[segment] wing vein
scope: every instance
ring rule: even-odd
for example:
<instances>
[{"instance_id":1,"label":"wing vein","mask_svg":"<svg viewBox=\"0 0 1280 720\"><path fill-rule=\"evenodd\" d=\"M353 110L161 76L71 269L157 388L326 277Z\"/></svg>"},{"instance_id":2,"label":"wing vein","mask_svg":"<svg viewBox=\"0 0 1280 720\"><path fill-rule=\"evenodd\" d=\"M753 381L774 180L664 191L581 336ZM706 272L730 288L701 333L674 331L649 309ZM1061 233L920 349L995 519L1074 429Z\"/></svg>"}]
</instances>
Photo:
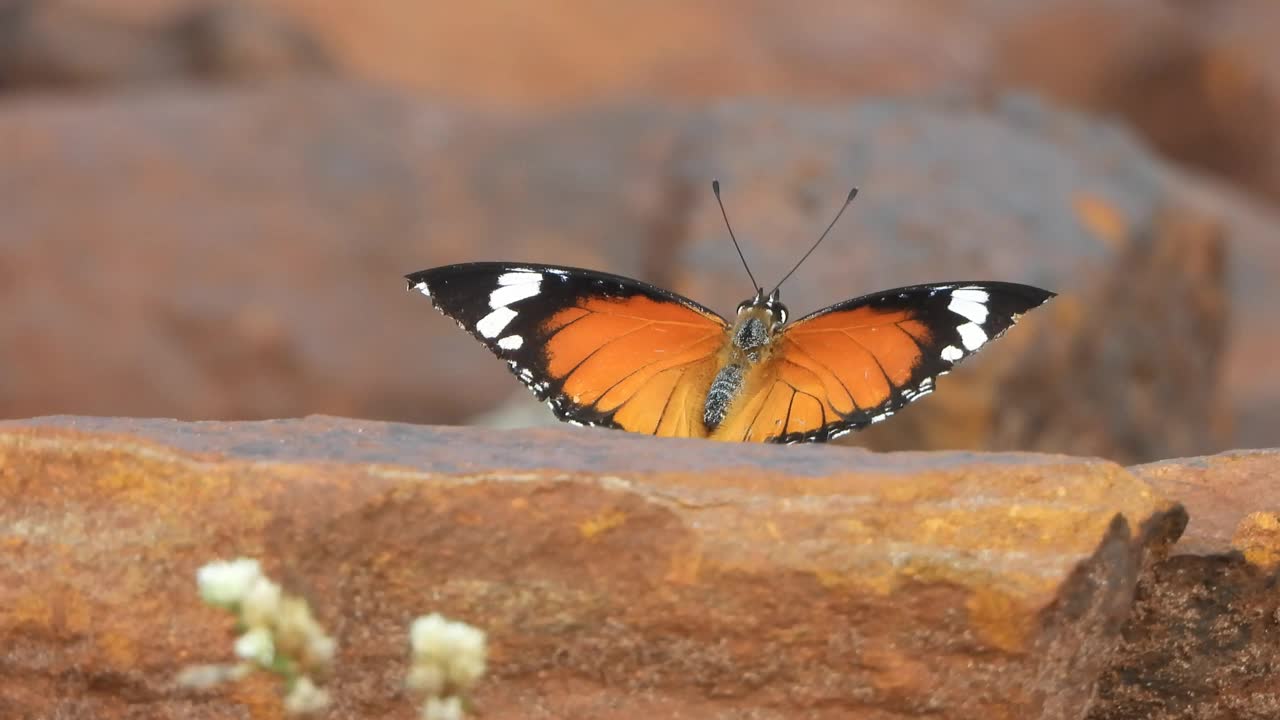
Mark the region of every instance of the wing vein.
<instances>
[{"instance_id":1,"label":"wing vein","mask_svg":"<svg viewBox=\"0 0 1280 720\"><path fill-rule=\"evenodd\" d=\"M881 407L889 401L897 390L897 387L883 366L876 354L869 349L860 341L847 332L844 334L870 357L880 371L886 382L888 391L885 400L875 407Z\"/></svg>"},{"instance_id":2,"label":"wing vein","mask_svg":"<svg viewBox=\"0 0 1280 720\"><path fill-rule=\"evenodd\" d=\"M687 370L681 370L679 375L674 383L656 423L652 434L656 436L660 428L673 399Z\"/></svg>"},{"instance_id":3,"label":"wing vein","mask_svg":"<svg viewBox=\"0 0 1280 720\"><path fill-rule=\"evenodd\" d=\"M902 332L907 335L920 351L923 356L927 352L922 341L913 334L901 326L900 322L893 322L894 326Z\"/></svg>"},{"instance_id":4,"label":"wing vein","mask_svg":"<svg viewBox=\"0 0 1280 720\"><path fill-rule=\"evenodd\" d=\"M609 392L638 373L661 361L657 357L636 368L620 379L600 394L601 399ZM685 345L680 346L673 354L677 354L697 345L712 336L712 334L708 334L697 339ZM672 369L680 367L703 360L708 356L703 356L692 360L672 366Z\"/></svg>"},{"instance_id":5,"label":"wing vein","mask_svg":"<svg viewBox=\"0 0 1280 720\"><path fill-rule=\"evenodd\" d=\"M790 387L792 392L792 395L788 402L788 408L781 427L782 434L786 433L789 423L795 400L798 391L792 386L784 381L782 381Z\"/></svg>"},{"instance_id":6,"label":"wing vein","mask_svg":"<svg viewBox=\"0 0 1280 720\"><path fill-rule=\"evenodd\" d=\"M844 380L832 367L804 349L800 344L793 341L789 345L810 359L816 364L826 369L836 380L845 391L849 397L852 405L854 413L861 412L861 407L858 403L851 389Z\"/></svg>"},{"instance_id":7,"label":"wing vein","mask_svg":"<svg viewBox=\"0 0 1280 720\"><path fill-rule=\"evenodd\" d=\"M772 393L772 385L770 391L766 394L764 399L761 403L760 407L752 418L751 422L746 425L746 428L742 437L743 441L746 441L749 437L752 428L753 428L756 421L767 404Z\"/></svg>"},{"instance_id":8,"label":"wing vein","mask_svg":"<svg viewBox=\"0 0 1280 720\"><path fill-rule=\"evenodd\" d=\"M645 323L611 338L594 349L589 353L564 375L564 380L569 378L588 361L598 353L615 342L633 334L649 326L652 323Z\"/></svg>"},{"instance_id":9,"label":"wing vein","mask_svg":"<svg viewBox=\"0 0 1280 720\"><path fill-rule=\"evenodd\" d=\"M571 320L552 331L545 339L548 341L553 338L565 329L591 315L596 314L594 311L576 306L571 306L573 307L584 310L584 314Z\"/></svg>"}]
</instances>

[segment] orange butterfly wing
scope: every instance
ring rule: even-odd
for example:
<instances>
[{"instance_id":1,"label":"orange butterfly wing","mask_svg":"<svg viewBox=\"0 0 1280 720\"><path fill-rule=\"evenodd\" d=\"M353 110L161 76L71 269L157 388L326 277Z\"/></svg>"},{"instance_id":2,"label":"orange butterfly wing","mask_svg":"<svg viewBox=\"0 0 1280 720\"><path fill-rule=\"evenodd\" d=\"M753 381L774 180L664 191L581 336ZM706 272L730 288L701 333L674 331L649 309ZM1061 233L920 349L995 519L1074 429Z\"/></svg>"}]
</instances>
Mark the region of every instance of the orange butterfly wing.
<instances>
[{"instance_id":1,"label":"orange butterfly wing","mask_svg":"<svg viewBox=\"0 0 1280 720\"><path fill-rule=\"evenodd\" d=\"M813 314L785 328L776 339L771 353L745 385L744 394L711 437L730 440L789 442L828 440L881 420L934 389L934 380L1010 328L1021 314L1052 297L1053 293L1026 285L990 282L982 283L952 283L901 288L851 300Z\"/></svg>"},{"instance_id":2,"label":"orange butterfly wing","mask_svg":"<svg viewBox=\"0 0 1280 720\"><path fill-rule=\"evenodd\" d=\"M428 295L439 310L456 321L511 367L513 373L564 420L585 425L598 425L663 436L706 437L702 408L716 370L718 355L727 341L726 324L717 314L673 293L623 277L574 268L506 263L474 263L433 269L407 276L411 286Z\"/></svg>"}]
</instances>

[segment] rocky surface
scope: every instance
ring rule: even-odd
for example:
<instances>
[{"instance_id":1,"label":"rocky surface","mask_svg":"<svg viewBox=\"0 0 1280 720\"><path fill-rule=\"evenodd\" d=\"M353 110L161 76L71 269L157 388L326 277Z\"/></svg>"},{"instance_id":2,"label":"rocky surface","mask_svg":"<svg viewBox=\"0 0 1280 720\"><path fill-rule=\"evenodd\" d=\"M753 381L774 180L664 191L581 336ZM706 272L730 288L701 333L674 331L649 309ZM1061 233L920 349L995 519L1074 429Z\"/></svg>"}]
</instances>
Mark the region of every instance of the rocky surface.
<instances>
[{"instance_id":1,"label":"rocky surface","mask_svg":"<svg viewBox=\"0 0 1280 720\"><path fill-rule=\"evenodd\" d=\"M52 417L0 424L0 708L5 716L184 717L273 716L274 689L265 681L200 692L177 690L170 679L181 664L224 660L230 650L228 618L197 602L193 571L209 559L247 553L262 558L269 572L308 597L339 644L335 717L412 717L409 699L396 695L406 659L404 633L411 616L434 609L482 626L491 634L491 672L476 697L487 718L794 717L1081 718L1117 642L1146 550L1170 542L1186 517L1123 469L1103 461L1030 454L875 454L843 447L728 446L567 428L506 433L313 419L233 424Z\"/></svg>"},{"instance_id":2,"label":"rocky surface","mask_svg":"<svg viewBox=\"0 0 1280 720\"><path fill-rule=\"evenodd\" d=\"M1191 518L1185 532L1168 557L1153 563L1140 581L1133 616L1125 626L1123 646L1103 677L1098 702L1089 715L1090 720L1138 720L1146 717L1173 720L1224 720L1228 718L1259 720L1280 716L1280 595L1276 591L1280 561L1280 498L1275 491L1280 474L1280 450L1257 450L1162 462L1130 468L1134 474L1161 493L1184 504Z\"/></svg>"},{"instance_id":3,"label":"rocky surface","mask_svg":"<svg viewBox=\"0 0 1280 720\"><path fill-rule=\"evenodd\" d=\"M784 298L797 313L895 284L980 277L1028 282L1063 292L923 401L864 438L878 448L1026 448L1138 460L1211 451L1226 444L1226 402L1216 379L1225 340L1224 219L1194 203L1175 175L1116 129L1034 103L1009 102L997 115L963 104L888 101L819 109L729 102L706 111L651 107L585 111L534 123L452 113L357 86L325 84L240 92L46 103L17 99L0 106L0 185L11 202L0 222L7 308L0 325L0 405L10 417L55 412L256 419L313 412L434 422L458 422L523 391L487 353L400 286L402 273L446 262L479 259L546 260L619 272L671 287L728 313L747 292L705 180L719 174L746 251L760 275L776 279L827 220L848 184L865 190L826 248L784 288Z\"/></svg>"}]
</instances>

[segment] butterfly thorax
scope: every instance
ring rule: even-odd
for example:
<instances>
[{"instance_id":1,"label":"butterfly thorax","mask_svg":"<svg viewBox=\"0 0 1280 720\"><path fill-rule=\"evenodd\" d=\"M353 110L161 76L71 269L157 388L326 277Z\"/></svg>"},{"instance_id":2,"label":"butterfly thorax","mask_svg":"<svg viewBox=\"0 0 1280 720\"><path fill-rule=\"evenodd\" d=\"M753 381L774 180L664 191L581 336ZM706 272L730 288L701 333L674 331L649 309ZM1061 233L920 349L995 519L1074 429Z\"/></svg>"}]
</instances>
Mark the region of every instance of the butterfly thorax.
<instances>
[{"instance_id":1,"label":"butterfly thorax","mask_svg":"<svg viewBox=\"0 0 1280 720\"><path fill-rule=\"evenodd\" d=\"M753 367L765 362L771 353L775 336L785 322L787 315L786 308L778 300L777 292L767 298L760 290L755 299L739 305L737 317L728 334L729 341L721 354L720 367L708 391L704 406L703 421L708 431L712 431L721 424L734 401L741 395L744 384Z\"/></svg>"}]
</instances>

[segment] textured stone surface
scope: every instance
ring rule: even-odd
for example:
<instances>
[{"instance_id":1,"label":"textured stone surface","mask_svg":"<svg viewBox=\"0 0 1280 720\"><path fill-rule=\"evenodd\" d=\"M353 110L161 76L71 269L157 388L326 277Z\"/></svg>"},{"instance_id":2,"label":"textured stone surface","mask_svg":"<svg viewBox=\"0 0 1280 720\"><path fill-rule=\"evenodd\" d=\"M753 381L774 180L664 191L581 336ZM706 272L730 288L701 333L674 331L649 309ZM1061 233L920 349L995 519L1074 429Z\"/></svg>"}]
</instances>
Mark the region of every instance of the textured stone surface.
<instances>
[{"instance_id":1,"label":"textured stone surface","mask_svg":"<svg viewBox=\"0 0 1280 720\"><path fill-rule=\"evenodd\" d=\"M1080 718L1128 611L1144 547L1175 534L1181 514L1120 468L1107 462L1031 454L876 454L840 447L727 446L567 428L504 433L315 418L244 424L57 418L0 423L0 638L0 706L6 717L168 717L272 716L273 690L263 682L199 694L175 690L168 681L177 665L222 660L229 650L227 619L196 601L192 573L204 560L241 553L260 556L270 572L309 597L340 643L336 717L412 717L408 699L394 697L405 660L403 633L413 615L433 609L486 627L492 640L492 673L476 697L489 718L794 717Z\"/></svg>"},{"instance_id":2,"label":"textured stone surface","mask_svg":"<svg viewBox=\"0 0 1280 720\"><path fill-rule=\"evenodd\" d=\"M1131 468L1135 475L1151 484L1154 489L1185 504L1191 520L1169 557L1153 563L1140 582L1133 616L1124 629L1124 643L1102 681L1098 702L1089 715L1092 720L1140 720L1148 718L1175 720L1259 720L1280 716L1280 596L1277 592L1280 527L1280 450L1257 450L1161 462Z\"/></svg>"},{"instance_id":3,"label":"textured stone surface","mask_svg":"<svg viewBox=\"0 0 1280 720\"><path fill-rule=\"evenodd\" d=\"M705 110L615 108L515 123L451 112L357 87L327 84L249 92L47 102L23 97L0 106L0 185L10 202L0 220L0 272L7 311L0 320L0 409L8 417L63 412L217 418L292 416L311 412L458 423L514 394L530 400L502 365L400 286L402 273L452 261L498 258L560 262L618 272L672 287L727 313L745 296L745 284L704 181L717 173L757 274L776 279L825 221L848 183L865 188L855 207L821 253L783 289L796 313L895 284L974 277L1030 282L1064 292L926 399L867 437L879 448L1023 448L1141 459L1216 450L1224 444L1224 400L1216 380L1224 322L1221 218L1191 205L1169 171L1114 129L1032 104L1012 104L995 115L941 103L885 102L822 109L729 103Z\"/></svg>"}]
</instances>

